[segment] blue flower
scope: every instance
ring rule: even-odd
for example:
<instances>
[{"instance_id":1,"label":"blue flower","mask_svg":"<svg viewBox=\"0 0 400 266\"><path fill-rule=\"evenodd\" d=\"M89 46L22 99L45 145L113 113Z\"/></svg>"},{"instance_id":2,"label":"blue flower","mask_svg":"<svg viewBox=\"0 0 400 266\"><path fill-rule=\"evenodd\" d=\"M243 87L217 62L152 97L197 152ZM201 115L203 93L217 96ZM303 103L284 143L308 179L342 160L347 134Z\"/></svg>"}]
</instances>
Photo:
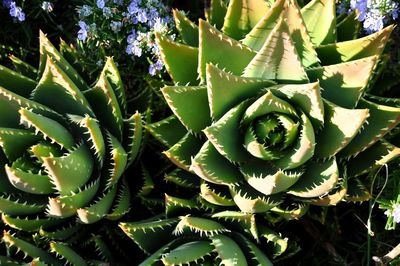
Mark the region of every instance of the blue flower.
<instances>
[{"instance_id":1,"label":"blue flower","mask_svg":"<svg viewBox=\"0 0 400 266\"><path fill-rule=\"evenodd\" d=\"M105 0L97 0L96 4L99 9L103 9L105 6Z\"/></svg>"},{"instance_id":2,"label":"blue flower","mask_svg":"<svg viewBox=\"0 0 400 266\"><path fill-rule=\"evenodd\" d=\"M109 18L112 16L112 11L110 7L104 7L102 10L104 17L108 19Z\"/></svg>"},{"instance_id":3,"label":"blue flower","mask_svg":"<svg viewBox=\"0 0 400 266\"><path fill-rule=\"evenodd\" d=\"M92 13L92 7L91 7L87 5L83 5L78 11L79 12L79 16L82 17L86 17L91 15Z\"/></svg>"},{"instance_id":4,"label":"blue flower","mask_svg":"<svg viewBox=\"0 0 400 266\"><path fill-rule=\"evenodd\" d=\"M144 10L139 10L139 12L137 14L137 20L142 23L146 23L148 21L147 12Z\"/></svg>"},{"instance_id":5,"label":"blue flower","mask_svg":"<svg viewBox=\"0 0 400 266\"><path fill-rule=\"evenodd\" d=\"M128 44L127 48L126 49L126 53L130 55L134 55L138 57L141 57L142 53L142 48L140 47L140 43L138 41L134 41L132 44Z\"/></svg>"},{"instance_id":6,"label":"blue flower","mask_svg":"<svg viewBox=\"0 0 400 266\"><path fill-rule=\"evenodd\" d=\"M396 223L400 223L400 204L395 204L393 207L392 215L394 219L394 220Z\"/></svg>"},{"instance_id":7,"label":"blue flower","mask_svg":"<svg viewBox=\"0 0 400 266\"><path fill-rule=\"evenodd\" d=\"M82 41L85 41L88 35L88 30L89 28L87 24L83 21L80 21L78 22L80 29L78 32L78 39Z\"/></svg>"},{"instance_id":8,"label":"blue flower","mask_svg":"<svg viewBox=\"0 0 400 266\"><path fill-rule=\"evenodd\" d=\"M117 32L119 32L120 31L122 26L122 22L118 21L112 21L110 25L110 26L112 30L112 31Z\"/></svg>"},{"instance_id":9,"label":"blue flower","mask_svg":"<svg viewBox=\"0 0 400 266\"><path fill-rule=\"evenodd\" d=\"M12 2L10 6L10 8L9 12L10 16L17 18L19 22L20 21L21 22L25 20L25 13L23 12L21 7L17 6L16 6L15 2Z\"/></svg>"},{"instance_id":10,"label":"blue flower","mask_svg":"<svg viewBox=\"0 0 400 266\"><path fill-rule=\"evenodd\" d=\"M52 3L47 1L44 1L41 6L41 8L45 11L49 13L52 12L54 7Z\"/></svg>"},{"instance_id":11,"label":"blue flower","mask_svg":"<svg viewBox=\"0 0 400 266\"><path fill-rule=\"evenodd\" d=\"M3 6L7 7L5 8L10 8L13 3L15 6L15 2L12 0L3 0Z\"/></svg>"}]
</instances>

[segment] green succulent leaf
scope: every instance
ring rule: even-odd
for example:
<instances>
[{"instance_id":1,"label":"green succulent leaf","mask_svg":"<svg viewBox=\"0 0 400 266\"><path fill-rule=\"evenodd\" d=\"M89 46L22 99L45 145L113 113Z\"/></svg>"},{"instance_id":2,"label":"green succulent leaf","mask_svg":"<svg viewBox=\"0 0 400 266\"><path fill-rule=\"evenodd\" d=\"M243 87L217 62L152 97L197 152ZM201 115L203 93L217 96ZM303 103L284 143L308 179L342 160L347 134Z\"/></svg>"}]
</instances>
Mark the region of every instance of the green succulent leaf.
<instances>
[{"instance_id":1,"label":"green succulent leaf","mask_svg":"<svg viewBox=\"0 0 400 266\"><path fill-rule=\"evenodd\" d=\"M349 108L354 108L363 94L368 85L372 74L377 64L378 57L376 56L369 57L344 63L320 67L307 70L307 74L311 81L319 81L320 85L323 89L321 93L323 98L328 100L342 107Z\"/></svg>"},{"instance_id":2,"label":"green succulent leaf","mask_svg":"<svg viewBox=\"0 0 400 266\"><path fill-rule=\"evenodd\" d=\"M174 234L179 236L185 232L190 232L198 234L199 236L203 236L203 235L208 237L216 235L227 232L231 232L226 227L219 223L215 221L209 219L197 217L193 217L188 215L179 217L180 220L175 229Z\"/></svg>"},{"instance_id":3,"label":"green succulent leaf","mask_svg":"<svg viewBox=\"0 0 400 266\"><path fill-rule=\"evenodd\" d=\"M263 90L263 89L271 86L275 84L273 81L253 78L239 77L226 72L211 64L207 64L206 72L207 82L207 92L211 115L215 121L216 120L220 119L227 111L246 99L254 97L260 94Z\"/></svg>"},{"instance_id":4,"label":"green succulent leaf","mask_svg":"<svg viewBox=\"0 0 400 266\"><path fill-rule=\"evenodd\" d=\"M13 228L21 230L28 232L33 232L37 231L41 228L45 229L46 228L58 225L64 222L63 219L45 218L41 218L37 217L33 219L25 218L25 219L17 217L13 217L9 216L8 215L3 213L2 216L2 221L7 225Z\"/></svg>"},{"instance_id":5,"label":"green succulent leaf","mask_svg":"<svg viewBox=\"0 0 400 266\"><path fill-rule=\"evenodd\" d=\"M42 139L41 137L32 132L27 130L8 128L0 128L0 145L4 153L9 161L14 161L23 155L26 149L37 142ZM14 141L17 137L18 141Z\"/></svg>"},{"instance_id":6,"label":"green succulent leaf","mask_svg":"<svg viewBox=\"0 0 400 266\"><path fill-rule=\"evenodd\" d=\"M213 246L207 241L192 241L194 242L189 242L182 245L172 250L168 253L164 255L161 260L166 265L177 265L188 264L192 262L196 262L213 251Z\"/></svg>"},{"instance_id":7,"label":"green succulent leaf","mask_svg":"<svg viewBox=\"0 0 400 266\"><path fill-rule=\"evenodd\" d=\"M314 0L309 2L306 6L302 8L301 13L304 20L305 25L309 32L312 41L315 46L320 46L318 45L325 44L334 43L336 40L336 15L335 0Z\"/></svg>"},{"instance_id":8,"label":"green succulent leaf","mask_svg":"<svg viewBox=\"0 0 400 266\"><path fill-rule=\"evenodd\" d=\"M230 162L221 155L220 154L211 143L210 141L206 141L200 150L192 160L191 164L190 169L203 179L209 182L217 184L222 184L229 185L236 184L242 180L242 176L238 169Z\"/></svg>"},{"instance_id":9,"label":"green succulent leaf","mask_svg":"<svg viewBox=\"0 0 400 266\"><path fill-rule=\"evenodd\" d=\"M306 164L306 169L301 177L294 185L290 187L288 193L302 198L312 198L321 196L326 194L333 189L336 185L339 179L339 169L335 157L322 161L311 161Z\"/></svg>"},{"instance_id":10,"label":"green succulent leaf","mask_svg":"<svg viewBox=\"0 0 400 266\"><path fill-rule=\"evenodd\" d=\"M243 76L248 77L261 78L279 81L281 83L303 83L308 82L308 78L304 69L301 63L301 60L295 47L285 20L281 19L275 27L261 49L244 70Z\"/></svg>"},{"instance_id":11,"label":"green succulent leaf","mask_svg":"<svg viewBox=\"0 0 400 266\"><path fill-rule=\"evenodd\" d=\"M69 225L70 226L63 227L60 229L53 229L48 231L43 228L40 228L39 232L40 236L42 236L48 239L53 240L58 240L62 241L66 240L72 236L77 232L82 229L82 226L78 224L74 224L73 226Z\"/></svg>"},{"instance_id":12,"label":"green succulent leaf","mask_svg":"<svg viewBox=\"0 0 400 266\"><path fill-rule=\"evenodd\" d=\"M203 129L210 124L210 112L208 108L207 95L207 88L203 86L170 86L162 88L162 92L169 106L176 116L187 129L194 132L199 132Z\"/></svg>"},{"instance_id":13,"label":"green succulent leaf","mask_svg":"<svg viewBox=\"0 0 400 266\"><path fill-rule=\"evenodd\" d=\"M88 265L84 259L75 251L70 247L67 244L59 242L50 242L50 251L55 254L65 259L68 263L79 266L84 266Z\"/></svg>"},{"instance_id":14,"label":"green succulent leaf","mask_svg":"<svg viewBox=\"0 0 400 266\"><path fill-rule=\"evenodd\" d=\"M84 143L77 148L73 151L66 155L62 157L45 157L41 158L43 161L43 165L50 178L56 189L61 195L68 195L72 192L76 192L80 187L87 183L91 176L94 167L93 162L92 156L88 147ZM75 178L71 178L72 175Z\"/></svg>"},{"instance_id":15,"label":"green succulent leaf","mask_svg":"<svg viewBox=\"0 0 400 266\"><path fill-rule=\"evenodd\" d=\"M179 141L187 132L186 128L182 124L178 118L174 114L162 120L151 124L145 125L146 130L150 132L151 135L163 144L169 148Z\"/></svg>"},{"instance_id":16,"label":"green succulent leaf","mask_svg":"<svg viewBox=\"0 0 400 266\"><path fill-rule=\"evenodd\" d=\"M126 183L127 182L123 182L119 189L118 193L117 191L117 196L115 200L114 206L112 208L110 213L106 215L106 218L113 221L118 220L123 217L123 216L129 212L131 206L130 203L131 195L129 187Z\"/></svg>"},{"instance_id":17,"label":"green succulent leaf","mask_svg":"<svg viewBox=\"0 0 400 266\"><path fill-rule=\"evenodd\" d=\"M199 45L199 65L198 69L202 84L206 82L206 64L211 63L217 66L221 69L225 69L235 75L241 76L243 70L250 62L256 54L256 53L239 42L225 35L212 26L207 21L199 20L199 32L201 40L208 40L206 41L201 41ZM235 60L226 60L226 58L235 58Z\"/></svg>"},{"instance_id":18,"label":"green succulent leaf","mask_svg":"<svg viewBox=\"0 0 400 266\"><path fill-rule=\"evenodd\" d=\"M3 234L2 241L6 243L7 246L14 246L20 250L26 255L24 256L28 256L32 258L41 258L41 260L51 265L62 265L56 258L50 255L45 251L25 241L14 236L9 232L4 230Z\"/></svg>"},{"instance_id":19,"label":"green succulent leaf","mask_svg":"<svg viewBox=\"0 0 400 266\"><path fill-rule=\"evenodd\" d=\"M6 165L5 169L8 179L13 186L22 191L33 194L50 194L55 192L54 186L49 176L48 175L38 174L33 173L24 171L19 169L12 166L10 167Z\"/></svg>"},{"instance_id":20,"label":"green succulent leaf","mask_svg":"<svg viewBox=\"0 0 400 266\"><path fill-rule=\"evenodd\" d=\"M370 114L369 109L348 109L340 107L332 103L325 101L325 124L323 129L316 135L317 145L315 151L315 156L318 158L332 157L349 144L353 139L365 123ZM352 121L352 123L348 123L348 121ZM329 146L325 144L329 142Z\"/></svg>"},{"instance_id":21,"label":"green succulent leaf","mask_svg":"<svg viewBox=\"0 0 400 266\"><path fill-rule=\"evenodd\" d=\"M107 181L106 186L109 188L116 184L124 172L125 169L127 165L128 155L122 146L122 144L115 137L110 134L108 134L108 139L107 137L110 154L110 157L107 176L106 183Z\"/></svg>"},{"instance_id":22,"label":"green succulent leaf","mask_svg":"<svg viewBox=\"0 0 400 266\"><path fill-rule=\"evenodd\" d=\"M337 64L340 63L363 58L375 55L379 57L382 53L388 40L390 35L395 26L391 25L377 32L359 39L323 45L316 48L317 53L323 65Z\"/></svg>"},{"instance_id":23,"label":"green succulent leaf","mask_svg":"<svg viewBox=\"0 0 400 266\"><path fill-rule=\"evenodd\" d=\"M368 119L368 124L364 126L362 130L355 136L351 143L342 150L339 155L341 157L345 157L354 156L363 151L375 143L384 136L400 122L400 108L376 104L370 101L362 99L359 103L357 107L360 108L364 108L368 109L370 115Z\"/></svg>"},{"instance_id":24,"label":"green succulent leaf","mask_svg":"<svg viewBox=\"0 0 400 266\"><path fill-rule=\"evenodd\" d=\"M38 70L34 67L26 62L23 61L19 58L12 54L7 57L11 60L11 61L15 69L15 71L23 76L23 79L28 78L34 80L37 78L37 74ZM24 97L28 97L28 95L24 95ZM35 87L31 87L33 91L34 88Z\"/></svg>"},{"instance_id":25,"label":"green succulent leaf","mask_svg":"<svg viewBox=\"0 0 400 266\"><path fill-rule=\"evenodd\" d=\"M37 82L36 81L17 72L13 71L6 67L2 66L0 66L0 86L8 89L13 92L26 98L30 98L29 97L31 93L35 88L37 84Z\"/></svg>"},{"instance_id":26,"label":"green succulent leaf","mask_svg":"<svg viewBox=\"0 0 400 266\"><path fill-rule=\"evenodd\" d=\"M224 21L225 16L227 11L227 7L224 1L222 0L210 0L210 5L208 9L205 9L205 16L210 24L215 26L215 27L219 29L223 27Z\"/></svg>"},{"instance_id":27,"label":"green succulent leaf","mask_svg":"<svg viewBox=\"0 0 400 266\"><path fill-rule=\"evenodd\" d=\"M173 11L173 15L176 27L184 43L191 46L196 47L198 46L199 42L199 29L197 25L188 19L184 13L184 12L174 9Z\"/></svg>"},{"instance_id":28,"label":"green succulent leaf","mask_svg":"<svg viewBox=\"0 0 400 266\"><path fill-rule=\"evenodd\" d=\"M221 206L235 206L235 204L232 199L227 188L222 186L218 186L214 184L208 183L204 181L201 185L200 188L200 196L205 200L210 203Z\"/></svg>"},{"instance_id":29,"label":"green succulent leaf","mask_svg":"<svg viewBox=\"0 0 400 266\"><path fill-rule=\"evenodd\" d=\"M233 0L229 2L222 30L225 34L233 38L238 40L243 38L257 23L269 9L268 5L265 1L261 0Z\"/></svg>"},{"instance_id":30,"label":"green succulent leaf","mask_svg":"<svg viewBox=\"0 0 400 266\"><path fill-rule=\"evenodd\" d=\"M26 199L22 200L18 196L14 195L3 195L1 196L0 197L0 211L9 215L13 216L24 215L35 214L41 212L46 209L46 205L42 202L35 201L35 199L31 199L27 200Z\"/></svg>"},{"instance_id":31,"label":"green succulent leaf","mask_svg":"<svg viewBox=\"0 0 400 266\"><path fill-rule=\"evenodd\" d=\"M37 86L31 96L32 100L47 106L59 113L64 115L67 114L73 114L83 116L88 113L93 118L94 114L86 98L77 86L59 66L48 57L46 62L46 66Z\"/></svg>"},{"instance_id":32,"label":"green succulent leaf","mask_svg":"<svg viewBox=\"0 0 400 266\"><path fill-rule=\"evenodd\" d=\"M160 49L160 53L167 71L177 85L179 84L198 85L198 75L197 73L198 61L199 49L194 47L177 43L170 40L168 38L156 33L156 39L157 45Z\"/></svg>"},{"instance_id":33,"label":"green succulent leaf","mask_svg":"<svg viewBox=\"0 0 400 266\"><path fill-rule=\"evenodd\" d=\"M247 261L246 258L238 244L231 238L225 235L216 235L211 237L212 245L214 246L219 258L221 259L221 264L226 265L243 265L243 266L247 265Z\"/></svg>"}]
</instances>

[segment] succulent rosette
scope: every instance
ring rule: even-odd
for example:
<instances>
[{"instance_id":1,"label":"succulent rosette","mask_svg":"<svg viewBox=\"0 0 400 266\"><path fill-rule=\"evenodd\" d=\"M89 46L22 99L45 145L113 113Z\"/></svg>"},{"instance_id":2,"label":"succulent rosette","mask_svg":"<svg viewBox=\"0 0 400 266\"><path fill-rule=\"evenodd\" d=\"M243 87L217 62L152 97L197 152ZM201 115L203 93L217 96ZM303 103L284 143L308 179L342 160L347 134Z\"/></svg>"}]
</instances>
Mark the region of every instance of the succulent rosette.
<instances>
[{"instance_id":1,"label":"succulent rosette","mask_svg":"<svg viewBox=\"0 0 400 266\"><path fill-rule=\"evenodd\" d=\"M188 172L175 177L182 182L196 174L204 183L199 195L208 201L223 206L237 206L241 211L253 213L273 210L288 218L296 218L305 212L309 203L320 205L333 205L341 201L359 201L368 199L369 195L360 176L398 156L398 149L381 138L400 122L400 109L387 99L369 96L367 92L378 74L380 58L393 26L388 27L379 32L362 38L354 39L357 29L351 22L355 16L336 18L334 0L312 1L302 8L293 0L288 1L278 0L271 6L264 0L231 0L227 6L223 1L213 0L206 12L206 20L200 20L198 25L192 22L181 11L174 11L175 21L184 43L177 43L161 35L156 36L166 68L176 85L162 88L162 93L174 115L147 126L149 132L169 148L163 153L180 168Z\"/></svg>"},{"instance_id":2,"label":"succulent rosette","mask_svg":"<svg viewBox=\"0 0 400 266\"><path fill-rule=\"evenodd\" d=\"M0 210L3 222L11 228L28 232L36 232L45 239L56 241L64 240L64 244L52 243L50 248L57 254L70 258L74 257L68 247L63 246L68 240L82 228L82 224L92 224L103 219L111 221L118 220L130 210L130 191L124 179L124 172L135 159L139 152L142 140L142 119L139 113L128 116L124 90L118 70L112 58L108 59L100 76L92 87L88 86L78 73L55 48L42 32L40 38L40 62L38 70L16 58L12 58L15 65L16 71L0 66L0 166L1 170L0 189ZM17 237L19 236L5 230L3 240L9 246L14 246L30 257L41 257L44 262L54 265L58 264L57 260L39 248Z\"/></svg>"}]
</instances>

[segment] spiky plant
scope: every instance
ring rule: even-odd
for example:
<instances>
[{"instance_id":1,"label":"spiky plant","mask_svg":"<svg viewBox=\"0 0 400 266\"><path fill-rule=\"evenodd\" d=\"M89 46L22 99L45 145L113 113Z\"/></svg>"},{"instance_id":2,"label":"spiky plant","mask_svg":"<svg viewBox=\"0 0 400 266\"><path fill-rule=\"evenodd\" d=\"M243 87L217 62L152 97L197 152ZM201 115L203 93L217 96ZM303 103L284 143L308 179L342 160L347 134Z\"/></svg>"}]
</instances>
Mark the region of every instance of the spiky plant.
<instances>
[{"instance_id":1,"label":"spiky plant","mask_svg":"<svg viewBox=\"0 0 400 266\"><path fill-rule=\"evenodd\" d=\"M264 0L231 0L227 6L220 0L212 0L206 15L207 21L200 20L198 25L188 20L182 12L174 11L176 24L184 43L177 43L161 35L156 36L166 68L176 85L162 88L162 93L173 114L164 120L147 126L149 132L169 148L163 153L180 168L197 175L214 191L219 191L230 198L241 211L255 213L271 210L289 218L296 218L305 212L308 203L320 205L334 205L341 201L362 201L370 197L360 176L399 155L399 149L381 139L400 122L400 108L390 105L387 99L370 97L365 93L376 77L380 58L393 26L388 27L372 35L353 40L356 28L352 22L353 16L335 19L335 0L313 0L300 9L295 0L278 0L271 6Z\"/></svg>"},{"instance_id":2,"label":"spiky plant","mask_svg":"<svg viewBox=\"0 0 400 266\"><path fill-rule=\"evenodd\" d=\"M138 112L128 117L124 88L118 71L112 58L108 58L101 74L96 83L90 87L49 41L43 33L40 33L40 64L37 70L18 60L14 60L19 69L23 69L30 77L0 66L0 167L1 171L0 188L0 208L3 222L9 227L26 232L30 232L49 240L65 240L71 238L83 227L78 224L92 224L102 220L116 221L130 210L130 191L124 179L124 173L128 166L133 163L139 152L142 139L142 117ZM23 251L30 257L38 257L45 262L54 265L56 260L51 256L7 231L5 230L3 240L7 245ZM65 243L51 242L50 249L73 264L77 258ZM36 80L31 78L37 73Z\"/></svg>"},{"instance_id":3,"label":"spiky plant","mask_svg":"<svg viewBox=\"0 0 400 266\"><path fill-rule=\"evenodd\" d=\"M255 214L247 214L236 211L219 211L218 206L206 202L202 202L200 198L187 199L165 195L165 213L150 219L134 222L126 222L120 223L121 229L149 256L138 265L144 266L157 265L259 265L273 265L268 256L275 258L290 250L295 253L298 249L295 245L288 247L288 239L283 237L269 228L264 218Z\"/></svg>"}]
</instances>

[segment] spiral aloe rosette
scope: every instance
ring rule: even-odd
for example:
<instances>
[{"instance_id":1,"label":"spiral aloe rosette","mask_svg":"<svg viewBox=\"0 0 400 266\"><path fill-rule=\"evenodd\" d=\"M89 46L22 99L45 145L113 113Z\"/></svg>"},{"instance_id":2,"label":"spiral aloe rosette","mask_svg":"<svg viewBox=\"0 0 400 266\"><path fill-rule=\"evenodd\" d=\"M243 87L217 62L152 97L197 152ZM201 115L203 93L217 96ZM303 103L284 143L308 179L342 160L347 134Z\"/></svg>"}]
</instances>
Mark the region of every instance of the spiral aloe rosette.
<instances>
[{"instance_id":1,"label":"spiral aloe rosette","mask_svg":"<svg viewBox=\"0 0 400 266\"><path fill-rule=\"evenodd\" d=\"M165 201L166 213L143 221L119 223L121 228L148 256L140 265L195 265L273 265L267 254L275 258L292 249L288 243L288 239L268 228L262 219L254 214L246 214L235 211L210 211L205 204L195 199L186 199L165 195Z\"/></svg>"},{"instance_id":2,"label":"spiral aloe rosette","mask_svg":"<svg viewBox=\"0 0 400 266\"><path fill-rule=\"evenodd\" d=\"M337 21L335 14L335 0L312 1L301 9L295 0L288 1L278 0L271 7L263 0L232 0L227 7L223 1L213 0L206 14L207 21L199 20L199 26L190 21L179 11L174 12L176 23L184 43L176 43L161 35L156 36L166 68L176 85L163 87L162 92L166 101L174 114L164 120L147 126L150 133L170 148L163 153L179 167L202 178L206 183L229 196L243 212L264 212L271 209L281 214L296 217L295 213L304 213L305 204L301 209L295 207L294 202L305 201L320 205L333 205L342 200L357 201L368 199L369 194L358 177L398 156L398 149L381 138L399 123L400 108L386 105L384 99L377 100L364 96L377 72L377 65L393 27L388 27L372 35L352 40L356 27L351 28L350 17ZM336 42L338 38L346 41Z\"/></svg>"},{"instance_id":3,"label":"spiral aloe rosette","mask_svg":"<svg viewBox=\"0 0 400 266\"><path fill-rule=\"evenodd\" d=\"M127 118L127 104L121 78L112 58L108 58L103 70L93 88L89 86L54 47L42 32L40 38L40 69L26 68L31 77L37 72L37 81L25 75L0 66L0 144L1 185L0 208L3 222L13 228L30 232L49 232L53 230L70 231L72 227L62 227L66 225L73 225L75 220L84 224L94 223L102 219L117 220L130 210L130 195L129 188L123 180L125 170L135 159L141 146L142 118L138 112ZM17 62L20 67L23 62Z\"/></svg>"}]
</instances>

